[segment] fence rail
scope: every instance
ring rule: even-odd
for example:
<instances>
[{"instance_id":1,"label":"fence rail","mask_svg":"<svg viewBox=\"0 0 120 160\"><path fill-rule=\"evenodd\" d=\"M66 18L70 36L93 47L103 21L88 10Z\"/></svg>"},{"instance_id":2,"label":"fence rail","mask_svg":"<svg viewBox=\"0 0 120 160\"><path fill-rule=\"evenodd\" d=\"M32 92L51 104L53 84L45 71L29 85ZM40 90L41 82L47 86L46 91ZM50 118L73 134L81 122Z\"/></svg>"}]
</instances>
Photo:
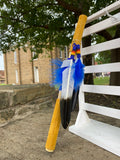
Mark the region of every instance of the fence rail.
<instances>
[{"instance_id":1,"label":"fence rail","mask_svg":"<svg viewBox=\"0 0 120 160\"><path fill-rule=\"evenodd\" d=\"M104 16L105 14L106 16L108 11L109 13L120 8L120 0L116 2L101 10L95 13L87 18L87 23L89 23L99 18L100 17ZM107 12L106 13L106 11L107 11Z\"/></svg>"},{"instance_id":2,"label":"fence rail","mask_svg":"<svg viewBox=\"0 0 120 160\"><path fill-rule=\"evenodd\" d=\"M96 113L107 116L114 118L120 119L120 110L118 109L111 108L98 105L86 103L80 103L80 105L82 108L84 110Z\"/></svg>"},{"instance_id":3,"label":"fence rail","mask_svg":"<svg viewBox=\"0 0 120 160\"><path fill-rule=\"evenodd\" d=\"M119 17L120 17L120 13L119 13L115 15L114 16L100 22L89 27L85 29L83 33L83 37L85 37L91 34L96 33L100 31L104 30L110 27L111 26L112 27L116 25L120 24Z\"/></svg>"},{"instance_id":4,"label":"fence rail","mask_svg":"<svg viewBox=\"0 0 120 160\"><path fill-rule=\"evenodd\" d=\"M87 66L85 68L85 74L92 73L107 72L120 72L120 62L115 62L117 63L102 64L97 65Z\"/></svg>"},{"instance_id":5,"label":"fence rail","mask_svg":"<svg viewBox=\"0 0 120 160\"><path fill-rule=\"evenodd\" d=\"M82 85L81 88L82 92L96 93L100 94L104 94L113 95L120 96L120 86L112 86L98 85Z\"/></svg>"},{"instance_id":6,"label":"fence rail","mask_svg":"<svg viewBox=\"0 0 120 160\"><path fill-rule=\"evenodd\" d=\"M109 50L120 48L120 38L119 38L105 42L101 43L91 46L83 48L81 48L81 52L82 56L87 55L94 53L96 53Z\"/></svg>"}]
</instances>

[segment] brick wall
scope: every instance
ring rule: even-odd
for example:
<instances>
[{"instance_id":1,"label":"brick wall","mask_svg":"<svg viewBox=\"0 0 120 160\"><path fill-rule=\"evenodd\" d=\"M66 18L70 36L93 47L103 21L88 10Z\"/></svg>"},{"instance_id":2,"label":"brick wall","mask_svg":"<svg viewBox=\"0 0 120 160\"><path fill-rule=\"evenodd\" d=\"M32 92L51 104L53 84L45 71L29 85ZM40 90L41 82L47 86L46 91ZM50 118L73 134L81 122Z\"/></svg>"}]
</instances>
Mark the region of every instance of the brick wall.
<instances>
[{"instance_id":1,"label":"brick wall","mask_svg":"<svg viewBox=\"0 0 120 160\"><path fill-rule=\"evenodd\" d=\"M6 83L5 82L4 70L0 70L0 84L2 83Z\"/></svg>"},{"instance_id":2,"label":"brick wall","mask_svg":"<svg viewBox=\"0 0 120 160\"><path fill-rule=\"evenodd\" d=\"M31 52L29 48L27 51L28 52L24 52L22 48L19 52L20 56L20 69L19 69L21 73L21 83L24 84L32 84L33 82L33 77L32 66L32 62L30 61L31 59Z\"/></svg>"},{"instance_id":3,"label":"brick wall","mask_svg":"<svg viewBox=\"0 0 120 160\"><path fill-rule=\"evenodd\" d=\"M17 62L17 64L14 63L14 52L7 52L9 53L5 53L7 54L3 56L6 56L7 62L7 69L5 65L5 73L6 71L7 70L8 84L12 84L16 83L16 69L18 72L18 76L19 74L19 66L18 61ZM16 49L16 54L17 60L18 60L18 52ZM19 75L18 77L18 85L19 83Z\"/></svg>"},{"instance_id":4,"label":"brick wall","mask_svg":"<svg viewBox=\"0 0 120 160\"><path fill-rule=\"evenodd\" d=\"M39 55L39 77L40 83L49 83L50 79L51 71L51 62L50 53L46 54L44 50L44 53L41 55Z\"/></svg>"},{"instance_id":5,"label":"brick wall","mask_svg":"<svg viewBox=\"0 0 120 160\"><path fill-rule=\"evenodd\" d=\"M43 54L39 54L39 57L31 62L32 54L30 50L31 49L27 49L27 52L24 52L22 48L20 50L16 49L16 55L17 63L15 63L15 57L14 52L5 53L7 54L5 56L4 54L5 67L6 83L11 84L31 84L35 83L35 73L36 75L35 69L39 70L38 71L38 75L39 79L36 83L48 83L50 82L51 74L51 58L59 58L60 54L60 49L56 48L53 51L49 52L48 51L44 49L44 50ZM64 51L63 49L63 56L62 54L63 59L65 58ZM18 76L18 83L16 79ZM17 73L17 77L16 76Z\"/></svg>"}]
</instances>

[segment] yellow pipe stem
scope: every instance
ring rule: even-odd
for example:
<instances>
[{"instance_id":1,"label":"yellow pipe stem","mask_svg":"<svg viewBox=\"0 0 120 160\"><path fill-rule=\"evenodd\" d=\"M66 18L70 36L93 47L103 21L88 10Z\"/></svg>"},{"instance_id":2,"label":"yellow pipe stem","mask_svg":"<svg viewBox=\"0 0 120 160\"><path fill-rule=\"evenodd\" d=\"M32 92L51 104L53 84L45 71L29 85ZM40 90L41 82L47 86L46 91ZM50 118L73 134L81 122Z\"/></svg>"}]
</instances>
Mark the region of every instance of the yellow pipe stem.
<instances>
[{"instance_id":1,"label":"yellow pipe stem","mask_svg":"<svg viewBox=\"0 0 120 160\"><path fill-rule=\"evenodd\" d=\"M53 152L55 149L57 138L60 126L61 121L60 114L60 105L61 91L59 91L59 94L57 99L56 102L52 118L49 130L47 139L45 149L46 147L46 151L51 152ZM81 42L83 32L87 18L87 16L85 15L80 15L79 18L75 31L73 39L71 46L70 51L72 51L72 45L73 43L80 44Z\"/></svg>"},{"instance_id":2,"label":"yellow pipe stem","mask_svg":"<svg viewBox=\"0 0 120 160\"><path fill-rule=\"evenodd\" d=\"M47 139L45 149L46 147L46 151L51 152L53 152L55 149L57 138L60 126L61 119L60 114L60 103L61 91L59 91L59 94L57 99L56 102L52 118L49 130Z\"/></svg>"},{"instance_id":3,"label":"yellow pipe stem","mask_svg":"<svg viewBox=\"0 0 120 160\"><path fill-rule=\"evenodd\" d=\"M84 28L86 23L87 17L86 15L80 15L79 18L75 31L71 45L69 52L70 51L71 52L73 48L72 44L73 46L73 43L80 44L81 44L82 37Z\"/></svg>"}]
</instances>

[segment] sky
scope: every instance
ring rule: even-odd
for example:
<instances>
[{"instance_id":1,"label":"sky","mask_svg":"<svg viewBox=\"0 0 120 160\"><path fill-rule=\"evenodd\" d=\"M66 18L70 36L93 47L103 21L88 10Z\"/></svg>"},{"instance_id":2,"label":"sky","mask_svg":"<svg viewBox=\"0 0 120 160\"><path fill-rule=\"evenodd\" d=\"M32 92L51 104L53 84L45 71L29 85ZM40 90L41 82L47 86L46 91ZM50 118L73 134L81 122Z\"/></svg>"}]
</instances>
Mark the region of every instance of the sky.
<instances>
[{"instance_id":1,"label":"sky","mask_svg":"<svg viewBox=\"0 0 120 160\"><path fill-rule=\"evenodd\" d=\"M4 70L4 62L3 55L0 51L0 70Z\"/></svg>"}]
</instances>

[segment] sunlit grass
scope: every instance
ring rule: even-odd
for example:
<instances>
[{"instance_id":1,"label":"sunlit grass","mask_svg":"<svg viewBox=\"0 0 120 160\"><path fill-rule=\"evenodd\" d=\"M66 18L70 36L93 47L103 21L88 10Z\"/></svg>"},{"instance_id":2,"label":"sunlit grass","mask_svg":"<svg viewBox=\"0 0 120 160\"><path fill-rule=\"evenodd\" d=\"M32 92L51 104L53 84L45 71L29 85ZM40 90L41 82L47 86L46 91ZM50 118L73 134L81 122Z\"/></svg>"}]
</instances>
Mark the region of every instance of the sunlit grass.
<instances>
[{"instance_id":1,"label":"sunlit grass","mask_svg":"<svg viewBox=\"0 0 120 160\"><path fill-rule=\"evenodd\" d=\"M2 86L3 85L7 85L5 84L0 84Z\"/></svg>"},{"instance_id":2,"label":"sunlit grass","mask_svg":"<svg viewBox=\"0 0 120 160\"><path fill-rule=\"evenodd\" d=\"M109 85L110 77L97 77L95 78L94 79L94 85Z\"/></svg>"}]
</instances>

